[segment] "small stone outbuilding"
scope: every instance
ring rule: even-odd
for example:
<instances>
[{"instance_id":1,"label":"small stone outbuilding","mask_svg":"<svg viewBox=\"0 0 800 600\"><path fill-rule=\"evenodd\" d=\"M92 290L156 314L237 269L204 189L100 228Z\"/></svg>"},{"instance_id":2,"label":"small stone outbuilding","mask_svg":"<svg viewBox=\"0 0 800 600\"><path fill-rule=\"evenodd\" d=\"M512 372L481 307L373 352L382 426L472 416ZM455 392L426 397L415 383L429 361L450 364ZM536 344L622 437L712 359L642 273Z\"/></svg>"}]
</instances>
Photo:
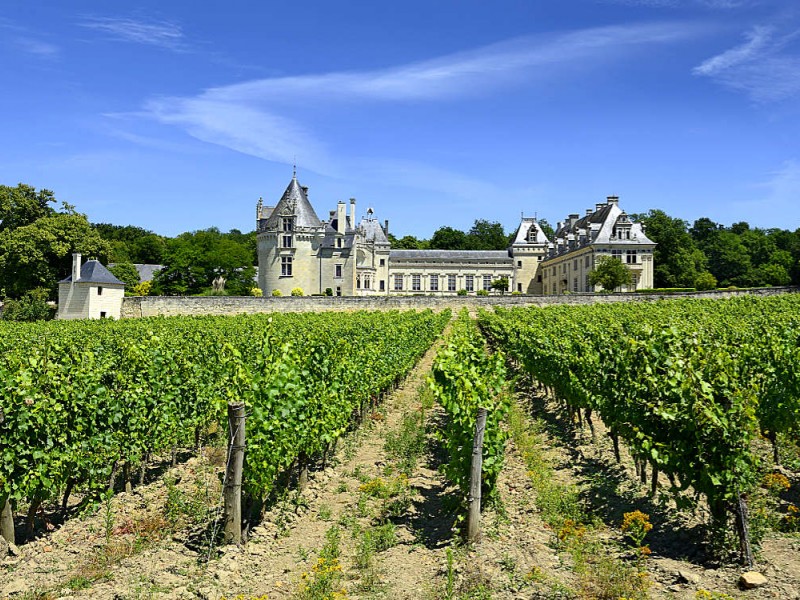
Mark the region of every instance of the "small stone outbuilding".
<instances>
[{"instance_id":1,"label":"small stone outbuilding","mask_svg":"<svg viewBox=\"0 0 800 600\"><path fill-rule=\"evenodd\" d=\"M93 319L110 318L119 319L120 316L125 284L114 276L110 271L97 260L89 260L82 264L80 253L74 253L73 258L72 275L59 282L59 295L57 319Z\"/></svg>"}]
</instances>

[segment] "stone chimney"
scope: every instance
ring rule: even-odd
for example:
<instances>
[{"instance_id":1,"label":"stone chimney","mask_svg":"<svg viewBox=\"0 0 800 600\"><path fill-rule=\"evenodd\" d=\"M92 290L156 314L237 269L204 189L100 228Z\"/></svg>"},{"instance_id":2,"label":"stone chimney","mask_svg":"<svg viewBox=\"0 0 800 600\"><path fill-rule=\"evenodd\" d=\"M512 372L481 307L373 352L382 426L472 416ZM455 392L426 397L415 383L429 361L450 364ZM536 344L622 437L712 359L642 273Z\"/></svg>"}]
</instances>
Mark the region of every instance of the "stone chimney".
<instances>
[{"instance_id":1,"label":"stone chimney","mask_svg":"<svg viewBox=\"0 0 800 600\"><path fill-rule=\"evenodd\" d=\"M570 226L570 228L572 228L579 218L579 214L575 213L577 214L572 214L568 215L569 222Z\"/></svg>"},{"instance_id":2,"label":"stone chimney","mask_svg":"<svg viewBox=\"0 0 800 600\"><path fill-rule=\"evenodd\" d=\"M593 209L589 208L586 209L586 215L584 216L591 216L593 213Z\"/></svg>"},{"instance_id":3,"label":"stone chimney","mask_svg":"<svg viewBox=\"0 0 800 600\"><path fill-rule=\"evenodd\" d=\"M345 202L340 200L337 206L337 231L340 235L345 233L346 225L345 221L346 217L346 206Z\"/></svg>"},{"instance_id":4,"label":"stone chimney","mask_svg":"<svg viewBox=\"0 0 800 600\"><path fill-rule=\"evenodd\" d=\"M607 196L607 205L618 204L619 197L617 196L611 195L613 196Z\"/></svg>"},{"instance_id":5,"label":"stone chimney","mask_svg":"<svg viewBox=\"0 0 800 600\"><path fill-rule=\"evenodd\" d=\"M596 211L598 211L602 209L605 205L604 203L596 203Z\"/></svg>"},{"instance_id":6,"label":"stone chimney","mask_svg":"<svg viewBox=\"0 0 800 600\"><path fill-rule=\"evenodd\" d=\"M356 212L356 199L351 197L350 200L350 217L351 225L354 229L357 225Z\"/></svg>"},{"instance_id":7,"label":"stone chimney","mask_svg":"<svg viewBox=\"0 0 800 600\"><path fill-rule=\"evenodd\" d=\"M76 252L72 254L73 259L72 264L72 282L76 282L80 279L81 261L81 254Z\"/></svg>"},{"instance_id":8,"label":"stone chimney","mask_svg":"<svg viewBox=\"0 0 800 600\"><path fill-rule=\"evenodd\" d=\"M388 238L389 232L389 221L387 218L384 222L384 233Z\"/></svg>"}]
</instances>

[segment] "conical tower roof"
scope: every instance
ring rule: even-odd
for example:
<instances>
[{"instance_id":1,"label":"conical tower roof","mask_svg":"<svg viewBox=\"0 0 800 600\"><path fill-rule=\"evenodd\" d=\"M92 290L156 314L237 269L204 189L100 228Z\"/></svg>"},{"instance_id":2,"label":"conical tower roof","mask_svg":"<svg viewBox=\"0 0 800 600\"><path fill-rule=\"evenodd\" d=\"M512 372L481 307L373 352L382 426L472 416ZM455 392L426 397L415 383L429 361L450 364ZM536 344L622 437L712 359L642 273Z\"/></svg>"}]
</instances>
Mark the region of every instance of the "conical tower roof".
<instances>
[{"instance_id":1,"label":"conical tower roof","mask_svg":"<svg viewBox=\"0 0 800 600\"><path fill-rule=\"evenodd\" d=\"M294 216L295 220L294 224L296 228L320 228L322 224L315 212L307 197L306 188L302 187L297 180L296 176L293 176L281 199L272 211L269 217L266 221L266 228L271 229L279 228L281 218L287 216Z\"/></svg>"}]
</instances>

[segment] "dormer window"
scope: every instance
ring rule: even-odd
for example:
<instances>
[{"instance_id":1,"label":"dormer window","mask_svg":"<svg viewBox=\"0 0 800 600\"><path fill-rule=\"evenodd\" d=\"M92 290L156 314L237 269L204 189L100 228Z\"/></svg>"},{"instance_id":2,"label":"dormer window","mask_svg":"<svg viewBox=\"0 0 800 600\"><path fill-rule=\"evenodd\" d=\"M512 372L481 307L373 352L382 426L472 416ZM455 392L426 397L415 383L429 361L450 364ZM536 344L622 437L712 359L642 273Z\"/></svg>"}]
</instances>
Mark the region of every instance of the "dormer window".
<instances>
[{"instance_id":1,"label":"dormer window","mask_svg":"<svg viewBox=\"0 0 800 600\"><path fill-rule=\"evenodd\" d=\"M282 220L282 231L287 232L292 232L293 230L293 224L294 218L292 217L283 217Z\"/></svg>"}]
</instances>

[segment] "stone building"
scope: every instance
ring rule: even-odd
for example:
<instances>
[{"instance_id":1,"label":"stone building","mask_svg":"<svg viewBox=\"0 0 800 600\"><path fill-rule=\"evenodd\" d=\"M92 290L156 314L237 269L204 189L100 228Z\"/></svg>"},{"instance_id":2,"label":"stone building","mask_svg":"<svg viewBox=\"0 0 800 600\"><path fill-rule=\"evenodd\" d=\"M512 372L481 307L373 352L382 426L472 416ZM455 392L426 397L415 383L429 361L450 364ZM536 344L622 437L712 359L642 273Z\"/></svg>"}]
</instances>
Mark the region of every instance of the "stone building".
<instances>
[{"instance_id":1,"label":"stone building","mask_svg":"<svg viewBox=\"0 0 800 600\"><path fill-rule=\"evenodd\" d=\"M562 293L568 291L587 291L586 274L594 265L595 257L607 253L614 255L635 247L637 260L628 263L637 276L636 287L652 287L652 242L645 238L640 225L630 223L614 201L580 220L576 214L558 228L555 244L549 240L535 218L522 218L509 249L498 251L418 250L391 249L388 237L388 220L380 224L371 208L358 223L355 199L350 199L349 206L341 200L325 221L319 219L308 198L308 188L300 186L295 174L276 206L265 206L260 199L257 206L258 284L264 294L288 295L298 287L306 294L323 294L327 292L340 296L384 294L411 295L453 295L464 289L468 294L491 289L492 282L505 277L509 283L508 291L530 294ZM578 272L581 276L579 290L569 286L569 282ZM574 258L582 261L580 269L562 265ZM581 225L571 229L579 220Z\"/></svg>"},{"instance_id":2,"label":"stone building","mask_svg":"<svg viewBox=\"0 0 800 600\"><path fill-rule=\"evenodd\" d=\"M120 315L125 284L117 278L97 260L89 260L81 265L81 254L73 253L72 275L59 282L59 293L57 319L91 319L110 318L119 319Z\"/></svg>"},{"instance_id":3,"label":"stone building","mask_svg":"<svg viewBox=\"0 0 800 600\"><path fill-rule=\"evenodd\" d=\"M589 282L589 275L601 257L614 257L622 261L632 272L632 283L617 291L633 291L639 289L649 289L653 287L653 251L656 244L646 236L642 224L633 222L619 206L618 196L608 196L606 203L596 204L594 209L587 209L585 216L571 214L557 226L554 242L549 244L547 257L542 263L542 274L543 293L547 295L580 292L598 292Z\"/></svg>"}]
</instances>

